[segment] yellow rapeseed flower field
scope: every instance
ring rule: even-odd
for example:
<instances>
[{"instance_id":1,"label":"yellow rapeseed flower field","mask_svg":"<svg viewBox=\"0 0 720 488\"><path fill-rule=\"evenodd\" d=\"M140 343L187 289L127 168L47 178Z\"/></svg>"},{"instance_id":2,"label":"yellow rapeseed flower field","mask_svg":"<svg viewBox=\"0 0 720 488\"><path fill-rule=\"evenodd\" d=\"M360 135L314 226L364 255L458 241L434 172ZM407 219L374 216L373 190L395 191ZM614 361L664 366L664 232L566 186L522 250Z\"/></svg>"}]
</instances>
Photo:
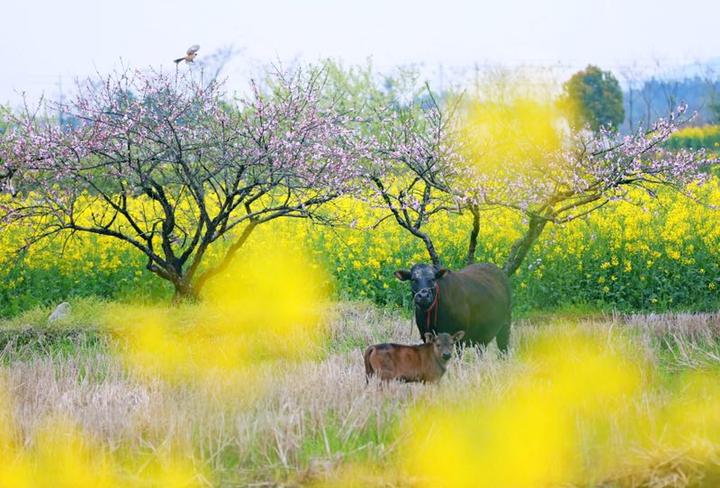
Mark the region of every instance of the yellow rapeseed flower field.
<instances>
[{"instance_id":1,"label":"yellow rapeseed flower field","mask_svg":"<svg viewBox=\"0 0 720 488\"><path fill-rule=\"evenodd\" d=\"M514 277L516 307L523 309L551 307L568 304L584 304L629 309L709 308L717 302L720 273L716 250L720 249L720 182L716 177L703 186L686 190L709 205L704 205L670 190L660 190L655 198L639 190L631 191L627 201L616 201L585 218L563 226L549 226ZM251 237L244 252L253 255L254 249L282 253L285 245L303 244L313 261L326 269L326 286L332 286L336 296L372 300L381 304L405 304L407 291L391 277L394 270L429 260L422 243L388 219L375 226L385 214L361 201L347 198L335 202L333 211L344 216L347 227L327 227L296 219L280 219L260 226ZM23 228L15 228L0 234L0 307L6 316L36 304L57 301L64 297L93 295L150 299L167 298L171 292L167 284L144 269L144 258L128 245L115 239L92 235L61 236L25 251L20 260L10 252L24 242ZM513 241L523 233L523 222L518 214L502 208L483 212L476 259L502 264ZM471 221L468 215L438 214L426 225L445 264L454 269L463 266ZM205 265L217 263L233 236L209 249ZM139 199L132 204L156 212L148 203Z\"/></svg>"}]
</instances>

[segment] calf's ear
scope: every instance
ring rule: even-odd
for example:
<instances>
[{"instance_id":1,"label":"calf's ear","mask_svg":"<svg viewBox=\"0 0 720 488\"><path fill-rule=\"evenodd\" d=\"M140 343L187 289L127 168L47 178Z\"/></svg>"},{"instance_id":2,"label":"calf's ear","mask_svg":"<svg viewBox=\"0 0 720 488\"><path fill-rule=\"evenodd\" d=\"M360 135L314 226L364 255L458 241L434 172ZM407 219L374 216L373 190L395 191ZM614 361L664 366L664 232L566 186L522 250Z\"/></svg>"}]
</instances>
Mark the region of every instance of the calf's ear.
<instances>
[{"instance_id":1,"label":"calf's ear","mask_svg":"<svg viewBox=\"0 0 720 488\"><path fill-rule=\"evenodd\" d=\"M396 270L394 274L397 279L403 281L409 280L411 278L411 274L410 271L404 270Z\"/></svg>"},{"instance_id":2,"label":"calf's ear","mask_svg":"<svg viewBox=\"0 0 720 488\"><path fill-rule=\"evenodd\" d=\"M435 279L439 279L443 277L449 270L446 268L440 268L435 271Z\"/></svg>"},{"instance_id":3,"label":"calf's ear","mask_svg":"<svg viewBox=\"0 0 720 488\"><path fill-rule=\"evenodd\" d=\"M427 332L423 334L424 340L425 343L429 343L433 342L434 337L432 332Z\"/></svg>"},{"instance_id":4,"label":"calf's ear","mask_svg":"<svg viewBox=\"0 0 720 488\"><path fill-rule=\"evenodd\" d=\"M452 337L453 342L456 342L460 340L464 337L465 333L462 329L461 331L456 332Z\"/></svg>"}]
</instances>

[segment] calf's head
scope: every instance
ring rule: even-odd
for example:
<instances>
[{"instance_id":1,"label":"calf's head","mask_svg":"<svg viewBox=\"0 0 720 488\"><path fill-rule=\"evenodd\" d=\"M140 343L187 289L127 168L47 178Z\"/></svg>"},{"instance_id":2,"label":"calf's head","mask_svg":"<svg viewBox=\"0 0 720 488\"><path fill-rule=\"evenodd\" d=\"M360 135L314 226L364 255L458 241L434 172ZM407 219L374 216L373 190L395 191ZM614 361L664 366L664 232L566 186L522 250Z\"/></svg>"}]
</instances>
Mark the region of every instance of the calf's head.
<instances>
[{"instance_id":1,"label":"calf's head","mask_svg":"<svg viewBox=\"0 0 720 488\"><path fill-rule=\"evenodd\" d=\"M433 344L433 352L438 361L444 363L450 360L455 345L464 335L464 331L459 331L452 335L446 333L442 333L435 335L430 332L425 333L425 340L426 344Z\"/></svg>"},{"instance_id":2,"label":"calf's head","mask_svg":"<svg viewBox=\"0 0 720 488\"><path fill-rule=\"evenodd\" d=\"M424 264L415 264L409 271L405 270L399 270L394 273L397 278L402 281L410 281L413 298L415 305L424 311L430 308L435 301L437 292L436 282L449 271L445 268L438 268L432 265Z\"/></svg>"}]
</instances>

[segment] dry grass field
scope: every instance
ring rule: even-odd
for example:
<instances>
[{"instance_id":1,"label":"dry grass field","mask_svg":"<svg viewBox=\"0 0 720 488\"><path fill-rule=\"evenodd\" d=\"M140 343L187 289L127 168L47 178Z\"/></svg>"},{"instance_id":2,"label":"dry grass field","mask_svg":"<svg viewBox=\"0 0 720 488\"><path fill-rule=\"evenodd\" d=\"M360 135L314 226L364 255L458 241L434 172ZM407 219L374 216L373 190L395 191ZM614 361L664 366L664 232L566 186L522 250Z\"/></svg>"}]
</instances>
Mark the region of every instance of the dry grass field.
<instances>
[{"instance_id":1,"label":"dry grass field","mask_svg":"<svg viewBox=\"0 0 720 488\"><path fill-rule=\"evenodd\" d=\"M492 480L512 486L715 486L720 472L720 419L716 411L720 360L720 315L572 316L551 315L515 321L509 357L501 358L494 344L485 351L464 349L438 385L365 382L361 353L368 344L388 341L416 343L416 331L402 314L361 303L336 304L327 318L328 334L319 357L258 362L237 375L221 372L192 381L148 377L127 368L116 352L115 338L96 321L104 302L82 301L75 304L71 316L58 324L46 325L47 310L32 311L0 325L0 385L0 417L9 428L0 436L0 449L17 461L0 468L0 480L29 480L29 485L65 481L67 486L134 484L140 486L293 486L297 485L360 486L489 486ZM572 417L572 429L552 428L554 420ZM551 356L532 348L535 344L549 344ZM711 378L710 383L691 379L700 373ZM577 347L576 337L592 338ZM460 431L442 434L449 425ZM562 374L570 366L570 383ZM567 383L573 391L569 396L562 386Z\"/></svg>"}]
</instances>

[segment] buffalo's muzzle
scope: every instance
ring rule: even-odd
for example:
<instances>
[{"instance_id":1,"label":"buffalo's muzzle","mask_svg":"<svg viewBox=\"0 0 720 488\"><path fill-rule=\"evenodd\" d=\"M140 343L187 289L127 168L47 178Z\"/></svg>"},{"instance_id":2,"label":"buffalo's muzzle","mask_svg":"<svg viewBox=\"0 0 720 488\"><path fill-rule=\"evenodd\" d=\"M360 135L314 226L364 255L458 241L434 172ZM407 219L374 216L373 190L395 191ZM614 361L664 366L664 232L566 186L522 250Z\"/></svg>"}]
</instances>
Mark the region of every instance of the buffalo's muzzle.
<instances>
[{"instance_id":1,"label":"buffalo's muzzle","mask_svg":"<svg viewBox=\"0 0 720 488\"><path fill-rule=\"evenodd\" d=\"M417 305L424 306L428 306L432 303L433 299L432 293L427 289L423 289L418 292L414 295L414 300Z\"/></svg>"}]
</instances>

